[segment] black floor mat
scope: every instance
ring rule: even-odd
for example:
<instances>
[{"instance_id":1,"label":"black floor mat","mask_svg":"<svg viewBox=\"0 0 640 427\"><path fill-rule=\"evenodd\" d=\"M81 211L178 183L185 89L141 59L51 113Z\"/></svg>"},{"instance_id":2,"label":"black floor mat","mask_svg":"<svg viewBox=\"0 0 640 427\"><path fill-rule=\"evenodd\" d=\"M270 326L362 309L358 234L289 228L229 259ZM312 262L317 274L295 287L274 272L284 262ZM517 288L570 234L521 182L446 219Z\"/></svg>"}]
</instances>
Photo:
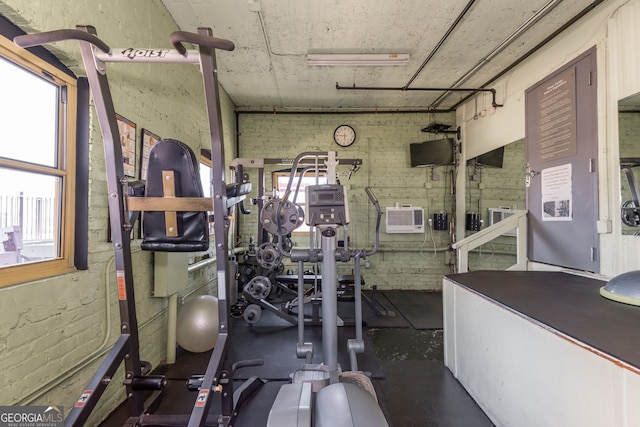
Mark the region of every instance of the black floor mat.
<instances>
[{"instance_id":1,"label":"black floor mat","mask_svg":"<svg viewBox=\"0 0 640 427\"><path fill-rule=\"evenodd\" d=\"M386 313L383 315L377 314L375 310L363 299L362 310L364 323L367 328L409 328L410 324L396 309L382 291L376 291L376 307ZM364 291L362 295L368 297L373 304L372 292L368 291Z\"/></svg>"},{"instance_id":2,"label":"black floor mat","mask_svg":"<svg viewBox=\"0 0 640 427\"><path fill-rule=\"evenodd\" d=\"M188 391L182 381L170 380L163 391L162 403L152 415L145 415L139 421L141 426L148 426L186 425L193 409L197 393ZM239 409L234 427L251 427L264 425L280 387L289 382L265 382L259 389L247 398ZM218 426L217 417L220 411L220 397L216 392L213 396L206 426ZM127 418L125 408L121 406L110 418L100 426L104 427L121 427ZM243 384L237 380L234 384L235 391Z\"/></svg>"},{"instance_id":3,"label":"black floor mat","mask_svg":"<svg viewBox=\"0 0 640 427\"><path fill-rule=\"evenodd\" d=\"M416 329L443 329L443 323L442 292L416 291L412 290L408 291L403 290L401 291L384 291L383 293L395 308L397 312L403 316Z\"/></svg>"},{"instance_id":4,"label":"black floor mat","mask_svg":"<svg viewBox=\"0 0 640 427\"><path fill-rule=\"evenodd\" d=\"M474 427L492 426L490 421L443 364L442 325L442 306L441 293L413 291L384 291L380 296L388 299L382 301L399 314L396 319L372 319L401 326L384 326L368 321L374 314L367 306L363 306L363 318L368 324L364 331L365 353L358 356L359 369L371 372L380 405L391 427L457 426ZM239 380L255 375L267 381L241 408L235 427L253 427L265 425L270 410L281 385L287 383L289 375L305 361L296 358L297 327L265 311L258 325L250 326L242 319L233 319L231 326L232 335L229 356L232 360L263 358L265 365L240 369L236 373L236 388L243 383ZM165 374L170 380L163 402L157 414L191 413L196 394L185 389L184 380L192 375L205 373L211 352L197 354L179 350L176 364L158 367L154 373ZM338 361L345 370L350 369L346 345L347 339L355 336L354 326L338 327ZM307 326L304 340L314 342L315 352L313 362L322 362L321 326ZM127 417L126 405L122 405L102 426L107 427L120 426ZM341 317L350 318L352 303L340 302L339 308ZM219 411L219 396L215 396L211 412Z\"/></svg>"},{"instance_id":5,"label":"black floor mat","mask_svg":"<svg viewBox=\"0 0 640 427\"><path fill-rule=\"evenodd\" d=\"M238 360L262 358L266 363L262 366L244 368L236 372L234 377L239 380L254 376L269 380L287 380L290 374L300 367L305 361L296 357L296 344L298 340L298 328L270 313L265 311L259 325L249 326L240 319L234 320L233 339L230 354L232 360ZM384 378L384 372L371 343L367 336L363 333L363 339L365 346L365 352L358 355L358 369L369 373L376 378ZM344 370L351 369L347 349L347 340L355 337L355 328L352 326L338 327L338 362ZM318 326L305 326L305 332L304 341L313 343L314 355L311 363L320 363L324 360L322 344L322 328Z\"/></svg>"},{"instance_id":6,"label":"black floor mat","mask_svg":"<svg viewBox=\"0 0 640 427\"><path fill-rule=\"evenodd\" d=\"M416 330L411 328L403 329L381 328L367 329L366 334L372 344L376 354L379 359L384 361L407 360L422 360L426 359L444 361L443 330Z\"/></svg>"},{"instance_id":7,"label":"black floor mat","mask_svg":"<svg viewBox=\"0 0 640 427\"><path fill-rule=\"evenodd\" d=\"M490 427L494 425L477 405L451 373L441 362L433 360L383 361L384 368L388 375L385 380L373 380L380 404L390 427Z\"/></svg>"},{"instance_id":8,"label":"black floor mat","mask_svg":"<svg viewBox=\"0 0 640 427\"><path fill-rule=\"evenodd\" d=\"M363 291L362 306L362 312L363 326L368 327L391 328L407 328L411 326L407 320L399 313L382 291L377 291L374 299L374 293L370 290ZM347 294L338 301L338 315L345 320L347 324L353 324L355 317L355 303L352 294ZM263 315L259 321L254 325L259 326L292 326L291 322L288 321L271 313L267 316L268 310L262 310ZM312 318L315 308L316 316L321 317L321 304L315 306L311 303L307 303L304 310L305 314L308 318ZM277 308L282 308L287 300L286 298L274 299L269 301ZM290 315L297 319L297 308Z\"/></svg>"}]
</instances>

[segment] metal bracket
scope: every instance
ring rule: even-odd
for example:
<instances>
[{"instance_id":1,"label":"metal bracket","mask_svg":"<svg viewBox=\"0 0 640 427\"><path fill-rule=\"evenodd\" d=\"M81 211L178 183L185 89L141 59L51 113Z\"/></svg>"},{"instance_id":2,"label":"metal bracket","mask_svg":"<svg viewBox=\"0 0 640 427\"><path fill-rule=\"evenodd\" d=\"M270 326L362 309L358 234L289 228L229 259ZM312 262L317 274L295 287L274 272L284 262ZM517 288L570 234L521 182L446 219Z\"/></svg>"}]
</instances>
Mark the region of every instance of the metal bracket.
<instances>
[{"instance_id":1,"label":"metal bracket","mask_svg":"<svg viewBox=\"0 0 640 427\"><path fill-rule=\"evenodd\" d=\"M525 183L527 188L530 187L531 179L536 176L541 174L540 173L540 172L533 170L530 169L530 166L528 162L526 166Z\"/></svg>"}]
</instances>

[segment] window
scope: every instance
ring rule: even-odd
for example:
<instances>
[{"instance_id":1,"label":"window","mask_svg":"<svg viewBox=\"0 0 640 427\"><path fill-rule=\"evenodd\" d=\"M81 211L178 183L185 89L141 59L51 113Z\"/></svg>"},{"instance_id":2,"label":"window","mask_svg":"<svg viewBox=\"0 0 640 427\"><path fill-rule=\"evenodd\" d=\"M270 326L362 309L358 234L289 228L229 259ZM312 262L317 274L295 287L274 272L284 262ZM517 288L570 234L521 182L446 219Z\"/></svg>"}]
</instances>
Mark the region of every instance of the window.
<instances>
[{"instance_id":1,"label":"window","mask_svg":"<svg viewBox=\"0 0 640 427\"><path fill-rule=\"evenodd\" d=\"M325 184L327 183L327 177L321 172L317 178L312 171L301 178L299 173L297 173L291 186L291 194L290 199L292 202L295 196L295 203L302 207L306 215L306 187L310 185ZM284 195L291 175L291 171L278 171L273 173L272 178L279 195ZM294 233L308 233L310 228L305 221L301 226L294 231ZM297 197L295 195L296 187L301 179L299 190Z\"/></svg>"},{"instance_id":2,"label":"window","mask_svg":"<svg viewBox=\"0 0 640 427\"><path fill-rule=\"evenodd\" d=\"M0 36L0 142L0 247L0 287L70 272L73 265L74 222L73 217L75 197L76 80L40 58L16 46L9 40Z\"/></svg>"},{"instance_id":3,"label":"window","mask_svg":"<svg viewBox=\"0 0 640 427\"><path fill-rule=\"evenodd\" d=\"M199 167L200 180L202 184L203 192L204 197L208 198L212 198L212 163L210 159L210 154L208 158L206 154L200 154L200 163ZM213 211L207 212L209 234L211 235L215 234L214 221L214 215ZM205 151L209 154L209 149Z\"/></svg>"}]
</instances>

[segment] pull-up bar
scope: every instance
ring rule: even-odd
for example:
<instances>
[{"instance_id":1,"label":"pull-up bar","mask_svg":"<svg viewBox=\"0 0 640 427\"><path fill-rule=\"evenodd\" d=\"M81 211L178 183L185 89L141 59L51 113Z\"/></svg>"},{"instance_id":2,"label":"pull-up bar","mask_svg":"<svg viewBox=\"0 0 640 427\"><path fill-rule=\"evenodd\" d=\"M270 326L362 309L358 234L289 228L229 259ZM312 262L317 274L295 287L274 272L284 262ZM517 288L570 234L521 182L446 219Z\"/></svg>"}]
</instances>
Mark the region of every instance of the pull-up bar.
<instances>
[{"instance_id":1,"label":"pull-up bar","mask_svg":"<svg viewBox=\"0 0 640 427\"><path fill-rule=\"evenodd\" d=\"M96 57L103 62L133 62L190 63L198 63L200 58L199 50L187 50L182 43L190 43L209 48L230 51L236 49L232 41L183 31L177 31L171 34L170 40L175 50L168 49L132 48L111 48L94 34L96 29L90 25L85 27L89 29L93 29L93 33L82 30L64 29L33 34L21 35L14 38L14 43L19 46L25 48L58 42L74 40L88 42L101 51L96 53Z\"/></svg>"}]
</instances>

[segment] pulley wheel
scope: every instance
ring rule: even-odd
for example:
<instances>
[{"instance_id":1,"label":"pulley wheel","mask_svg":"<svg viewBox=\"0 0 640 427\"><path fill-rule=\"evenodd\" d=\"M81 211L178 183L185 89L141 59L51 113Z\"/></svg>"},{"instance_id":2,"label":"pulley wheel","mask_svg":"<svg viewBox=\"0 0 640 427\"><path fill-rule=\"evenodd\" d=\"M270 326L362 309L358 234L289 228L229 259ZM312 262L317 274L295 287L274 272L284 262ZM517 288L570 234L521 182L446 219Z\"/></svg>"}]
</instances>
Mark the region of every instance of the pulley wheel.
<instances>
[{"instance_id":1,"label":"pulley wheel","mask_svg":"<svg viewBox=\"0 0 640 427\"><path fill-rule=\"evenodd\" d=\"M262 314L262 310L260 306L256 304L251 304L247 306L243 314L243 318L248 324L252 325L258 322L261 318Z\"/></svg>"},{"instance_id":2,"label":"pulley wheel","mask_svg":"<svg viewBox=\"0 0 640 427\"><path fill-rule=\"evenodd\" d=\"M256 256L258 264L265 269L270 270L277 266L281 260L281 256L275 244L267 242L259 246Z\"/></svg>"},{"instance_id":3,"label":"pulley wheel","mask_svg":"<svg viewBox=\"0 0 640 427\"><path fill-rule=\"evenodd\" d=\"M270 293L272 288L270 280L264 276L256 276L245 286L244 291L248 293L252 297L258 300L262 299L267 298Z\"/></svg>"}]
</instances>

